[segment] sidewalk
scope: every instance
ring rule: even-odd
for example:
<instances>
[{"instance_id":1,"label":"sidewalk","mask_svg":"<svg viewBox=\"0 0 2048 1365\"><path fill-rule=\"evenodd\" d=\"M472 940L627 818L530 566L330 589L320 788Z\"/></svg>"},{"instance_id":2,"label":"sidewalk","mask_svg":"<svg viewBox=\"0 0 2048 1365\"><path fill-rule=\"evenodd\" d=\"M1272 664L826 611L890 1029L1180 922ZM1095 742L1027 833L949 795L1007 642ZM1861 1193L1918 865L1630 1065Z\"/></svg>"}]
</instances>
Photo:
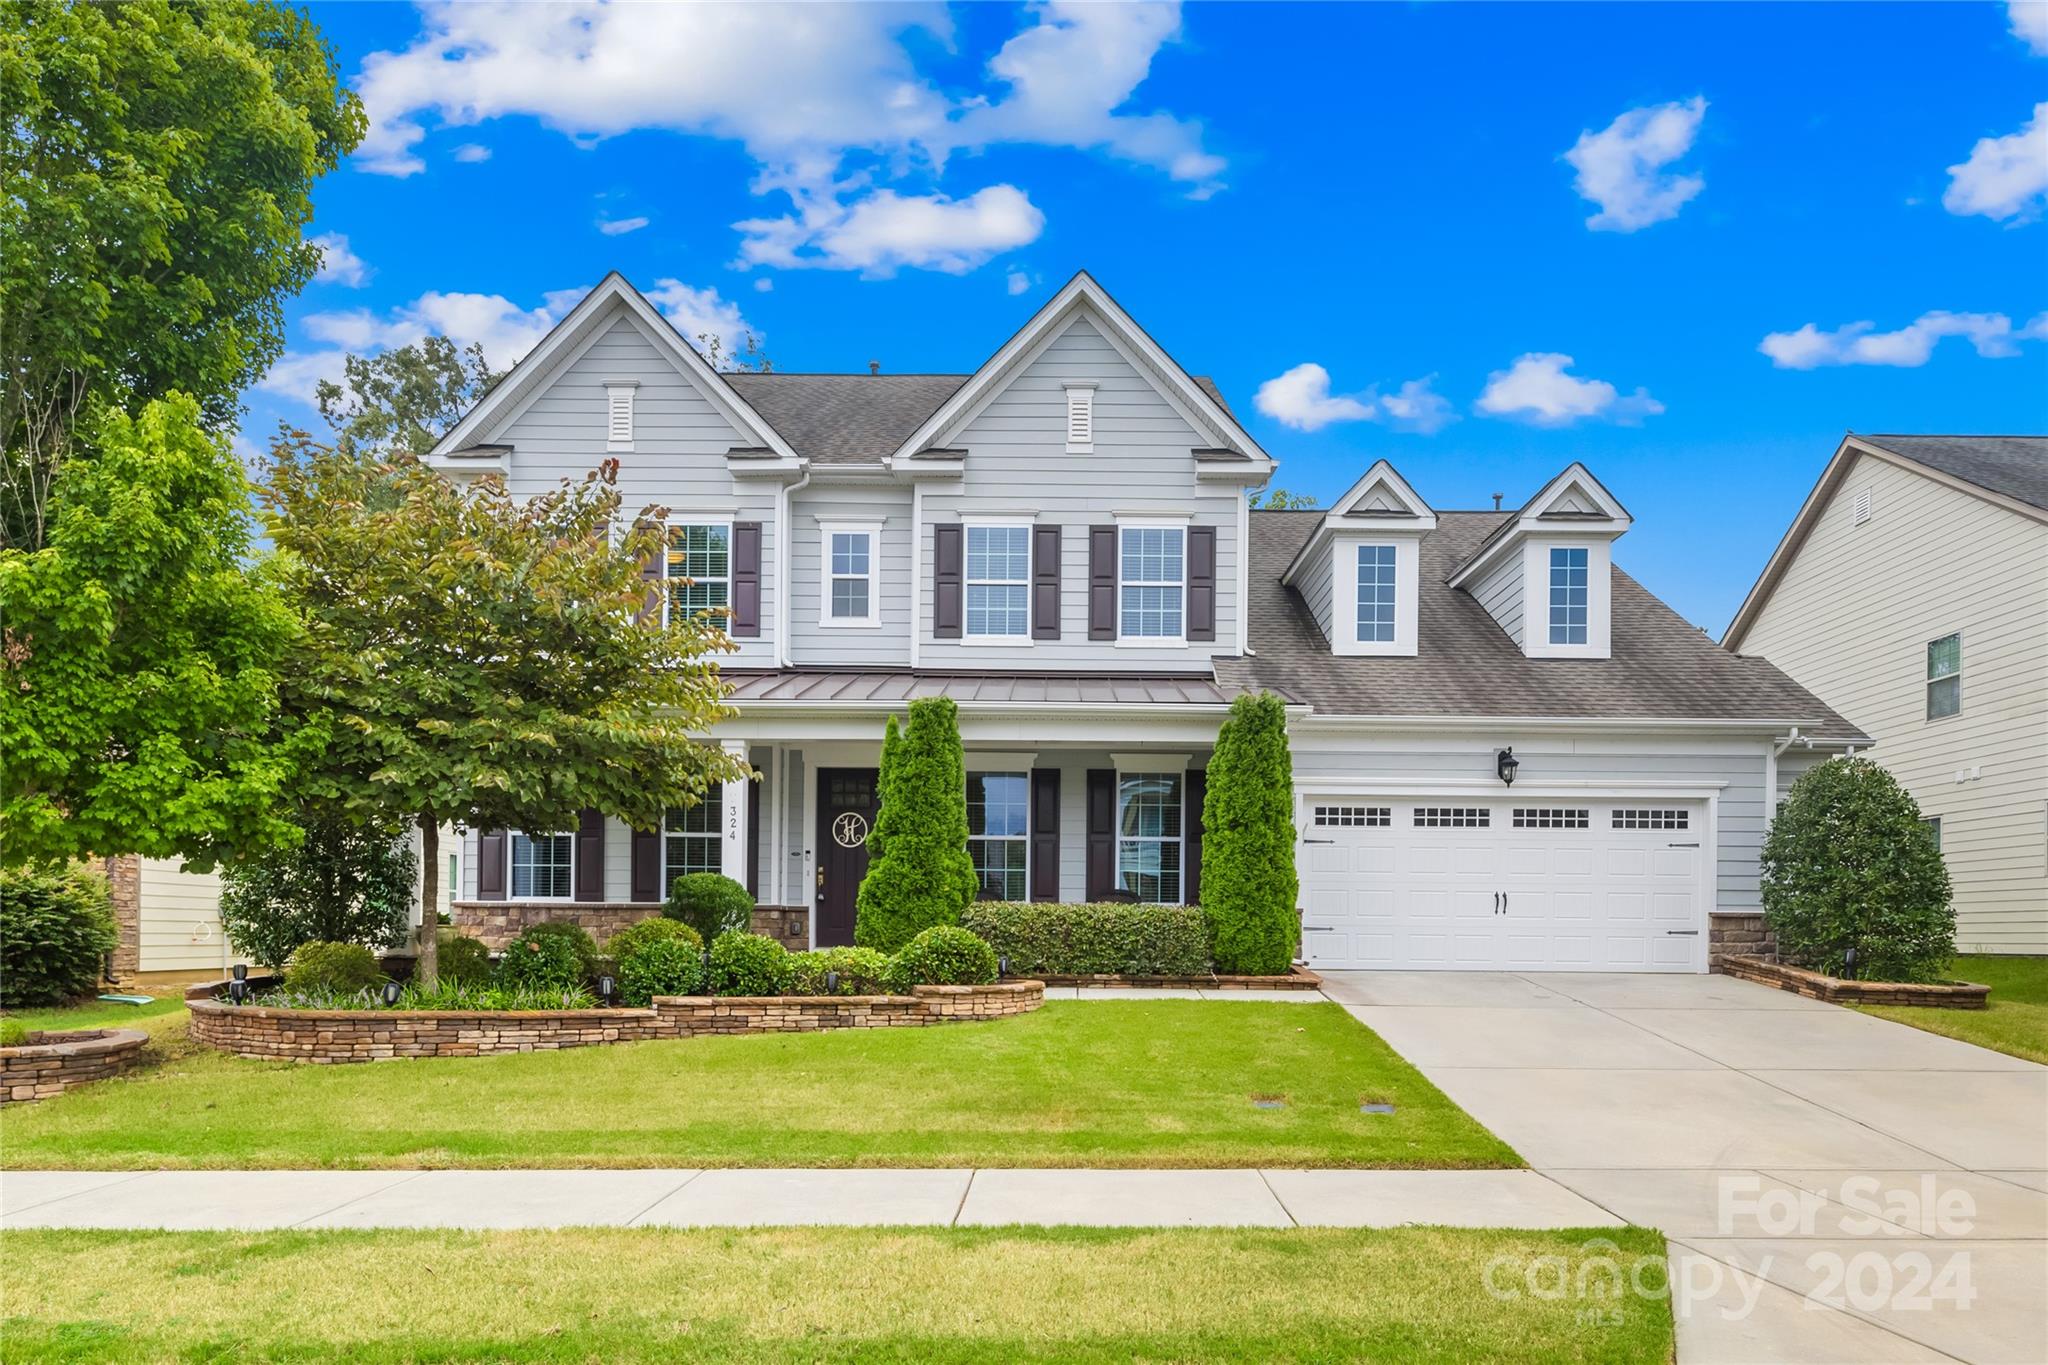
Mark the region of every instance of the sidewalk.
<instances>
[{"instance_id":1,"label":"sidewalk","mask_svg":"<svg viewBox=\"0 0 2048 1365\"><path fill-rule=\"evenodd\" d=\"M1118 1226L1379 1227L1414 1223L1532 1229L1622 1226L1619 1218L1535 1171L949 1169L933 1170L721 1169L675 1170L0 1172L0 1228L149 1228L255 1230L291 1228L539 1228L577 1226L899 1225L956 1226L1016 1224Z\"/></svg>"}]
</instances>

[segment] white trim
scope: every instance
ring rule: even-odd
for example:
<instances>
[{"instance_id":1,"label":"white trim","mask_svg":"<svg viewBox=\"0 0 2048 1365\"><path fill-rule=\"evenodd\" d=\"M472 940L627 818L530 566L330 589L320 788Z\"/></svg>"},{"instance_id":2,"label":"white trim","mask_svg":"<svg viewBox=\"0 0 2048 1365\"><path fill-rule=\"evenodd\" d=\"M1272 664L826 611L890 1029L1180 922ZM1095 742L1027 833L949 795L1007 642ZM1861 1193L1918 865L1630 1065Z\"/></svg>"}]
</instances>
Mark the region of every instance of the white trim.
<instances>
[{"instance_id":1,"label":"white trim","mask_svg":"<svg viewBox=\"0 0 2048 1365\"><path fill-rule=\"evenodd\" d=\"M926 482L920 478L912 484L911 577L908 595L911 617L909 624L909 662L913 672L919 667L923 637L926 627L926 616L923 599L923 590L926 580L925 569L924 500Z\"/></svg>"},{"instance_id":2,"label":"white trim","mask_svg":"<svg viewBox=\"0 0 2048 1365\"><path fill-rule=\"evenodd\" d=\"M883 520L877 519L819 519L820 613L819 627L825 629L878 629L881 624L882 573L881 569ZM834 582L839 578L854 579L862 575L834 573L832 537L840 534L865 536L868 545L867 614L861 617L839 617L832 614Z\"/></svg>"},{"instance_id":3,"label":"white trim","mask_svg":"<svg viewBox=\"0 0 2048 1365\"><path fill-rule=\"evenodd\" d=\"M1037 766L1038 755L1035 750L1017 751L980 751L969 748L965 752L965 765L969 770L988 771L1013 771L1021 768L1027 771ZM1008 765L990 767L986 765Z\"/></svg>"},{"instance_id":4,"label":"white trim","mask_svg":"<svg viewBox=\"0 0 2048 1365\"><path fill-rule=\"evenodd\" d=\"M1065 405L1065 454L1093 454L1095 442L1095 423L1094 398L1097 382L1089 381L1064 381L1062 388ZM1085 429L1085 439L1076 439L1076 429Z\"/></svg>"},{"instance_id":5,"label":"white trim","mask_svg":"<svg viewBox=\"0 0 2048 1365\"><path fill-rule=\"evenodd\" d=\"M522 830L508 828L505 832L505 900L520 902L545 902L565 904L577 904L576 887L578 830L535 835ZM565 896L541 895L534 894L520 895L514 891L514 876L515 870L514 849L515 841L522 838L531 842L537 838L566 838L569 842L569 894Z\"/></svg>"},{"instance_id":6,"label":"white trim","mask_svg":"<svg viewBox=\"0 0 2048 1365\"><path fill-rule=\"evenodd\" d=\"M959 523L962 528L961 563L961 640L979 645L1028 648L1033 644L1032 595L1035 567L1034 562L1034 520L983 516L963 517ZM972 561L971 538L975 530L1022 530L1026 531L1024 576L1020 579L973 579L967 567ZM977 584L984 586L1023 587L1025 591L1025 631L1020 634L972 632L971 592Z\"/></svg>"},{"instance_id":7,"label":"white trim","mask_svg":"<svg viewBox=\"0 0 2048 1365\"><path fill-rule=\"evenodd\" d=\"M1578 537L1533 534L1523 538L1523 653L1531 659L1605 659L1611 657L1611 611L1612 581L1611 541L1603 537ZM1587 638L1583 643L1563 644L1550 642L1551 614L1550 594L1551 552L1560 549L1585 549L1587 556Z\"/></svg>"},{"instance_id":8,"label":"white trim","mask_svg":"<svg viewBox=\"0 0 2048 1365\"><path fill-rule=\"evenodd\" d=\"M1240 656L1250 656L1249 637L1249 567L1250 563L1249 538L1250 505L1249 490L1241 490L1237 500L1237 538L1234 550L1236 565L1236 588L1234 610L1236 621L1236 649Z\"/></svg>"},{"instance_id":9,"label":"white trim","mask_svg":"<svg viewBox=\"0 0 2048 1365\"><path fill-rule=\"evenodd\" d=\"M1597 537L1610 541L1627 532L1633 519L1617 499L1592 474L1582 462L1575 461L1538 491L1494 539L1449 575L1445 586L1456 588L1484 574L1529 537L1568 539L1579 537ZM1600 507L1604 520L1544 521L1542 513L1573 483L1579 483Z\"/></svg>"},{"instance_id":10,"label":"white trim","mask_svg":"<svg viewBox=\"0 0 2048 1365\"><path fill-rule=\"evenodd\" d=\"M721 850L721 870L723 874L744 886L748 881L746 863L748 841L748 820L749 794L753 779L728 781L722 785ZM749 746L747 741L740 739L725 739L720 741L722 750L729 756L747 763ZM736 868L740 875L733 875Z\"/></svg>"}]
</instances>

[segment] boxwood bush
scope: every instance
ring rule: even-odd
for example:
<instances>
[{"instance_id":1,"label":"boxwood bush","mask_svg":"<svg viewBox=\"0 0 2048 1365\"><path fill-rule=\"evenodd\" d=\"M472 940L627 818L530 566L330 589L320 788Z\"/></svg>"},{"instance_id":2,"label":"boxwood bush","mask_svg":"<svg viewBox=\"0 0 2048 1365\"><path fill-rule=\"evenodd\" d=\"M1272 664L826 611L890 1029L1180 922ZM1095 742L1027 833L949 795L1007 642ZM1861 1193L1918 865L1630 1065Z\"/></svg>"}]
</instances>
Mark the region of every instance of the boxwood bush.
<instances>
[{"instance_id":1,"label":"boxwood bush","mask_svg":"<svg viewBox=\"0 0 2048 1365\"><path fill-rule=\"evenodd\" d=\"M691 996L703 993L705 977L702 952L694 933L677 924L686 934L674 936L643 935L616 955L620 1003L633 1006L649 1006L654 996ZM673 920L656 922L674 924Z\"/></svg>"},{"instance_id":2,"label":"boxwood bush","mask_svg":"<svg viewBox=\"0 0 2048 1365\"><path fill-rule=\"evenodd\" d=\"M701 957L703 941L694 928L678 920L661 917L654 917L640 921L617 932L604 945L604 953L621 964L627 956L649 943L670 940L681 941Z\"/></svg>"},{"instance_id":3,"label":"boxwood bush","mask_svg":"<svg viewBox=\"0 0 2048 1365\"><path fill-rule=\"evenodd\" d=\"M1794 964L1834 975L1904 982L1943 980L1955 951L1955 919L1946 867L1916 803L1884 767L1861 757L1835 759L1812 768L1795 782L1768 830L1762 855L1762 901L1781 956ZM1856 953L1853 970L1847 963L1850 948Z\"/></svg>"},{"instance_id":4,"label":"boxwood bush","mask_svg":"<svg viewBox=\"0 0 2048 1365\"><path fill-rule=\"evenodd\" d=\"M93 992L101 977L105 956L116 946L117 938L106 881L98 872L82 865L59 871L11 871L0 873L0 1007L13 1008L64 1003Z\"/></svg>"},{"instance_id":5,"label":"boxwood bush","mask_svg":"<svg viewBox=\"0 0 2048 1365\"><path fill-rule=\"evenodd\" d=\"M573 937L559 933L546 924L530 927L507 946L499 961L494 983L508 990L545 990L560 991L582 988L587 978L585 962Z\"/></svg>"},{"instance_id":6,"label":"boxwood bush","mask_svg":"<svg viewBox=\"0 0 2048 1365\"><path fill-rule=\"evenodd\" d=\"M301 944L291 955L283 974L285 990L298 993L351 996L359 992L381 987L386 978L371 950L359 944L314 941Z\"/></svg>"},{"instance_id":7,"label":"boxwood bush","mask_svg":"<svg viewBox=\"0 0 2048 1365\"><path fill-rule=\"evenodd\" d=\"M491 980L493 968L489 949L480 939L451 930L443 930L437 936L437 970L440 981L481 984Z\"/></svg>"},{"instance_id":8,"label":"boxwood bush","mask_svg":"<svg viewBox=\"0 0 2048 1365\"><path fill-rule=\"evenodd\" d=\"M889 983L900 991L916 985L970 985L991 983L997 979L998 964L996 951L976 934L957 926L939 925L920 932L895 955L890 964Z\"/></svg>"},{"instance_id":9,"label":"boxwood bush","mask_svg":"<svg viewBox=\"0 0 2048 1365\"><path fill-rule=\"evenodd\" d=\"M664 916L690 926L703 942L712 942L726 932L745 932L750 928L755 899L740 882L721 874L704 872L685 874L674 879L662 912Z\"/></svg>"},{"instance_id":10,"label":"boxwood bush","mask_svg":"<svg viewBox=\"0 0 2048 1365\"><path fill-rule=\"evenodd\" d=\"M577 922L564 920L549 920L530 925L524 932L525 937L558 938L567 945L575 957L582 982L592 981L598 973L602 956L592 935Z\"/></svg>"},{"instance_id":11,"label":"boxwood bush","mask_svg":"<svg viewBox=\"0 0 2048 1365\"><path fill-rule=\"evenodd\" d=\"M891 993L888 984L890 958L878 950L856 947L836 947L795 954L790 957L791 971L787 992L797 995L875 995ZM838 972L836 990L827 991L826 978L829 972Z\"/></svg>"},{"instance_id":12,"label":"boxwood bush","mask_svg":"<svg viewBox=\"0 0 2048 1365\"><path fill-rule=\"evenodd\" d=\"M771 996L785 994L793 971L791 956L782 943L770 937L731 930L716 937L711 946L709 988L712 994L727 996Z\"/></svg>"},{"instance_id":13,"label":"boxwood bush","mask_svg":"<svg viewBox=\"0 0 2048 1365\"><path fill-rule=\"evenodd\" d=\"M1211 970L1208 924L1200 906L1086 903L1080 904L980 902L963 911L962 926L985 940L1000 957L1007 957L1012 975L1077 975L1098 974L1206 976Z\"/></svg>"}]
</instances>

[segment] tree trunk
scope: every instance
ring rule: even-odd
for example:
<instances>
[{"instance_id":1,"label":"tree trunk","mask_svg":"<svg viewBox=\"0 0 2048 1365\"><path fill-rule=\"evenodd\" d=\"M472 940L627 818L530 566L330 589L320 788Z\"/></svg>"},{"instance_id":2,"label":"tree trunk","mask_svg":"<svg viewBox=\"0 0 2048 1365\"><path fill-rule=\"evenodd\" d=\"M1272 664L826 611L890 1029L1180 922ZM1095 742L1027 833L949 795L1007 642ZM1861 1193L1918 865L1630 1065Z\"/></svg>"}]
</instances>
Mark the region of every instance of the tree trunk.
<instances>
[{"instance_id":1,"label":"tree trunk","mask_svg":"<svg viewBox=\"0 0 2048 1365\"><path fill-rule=\"evenodd\" d=\"M437 985L438 894L438 819L430 813L423 813L417 818L421 834L422 880L420 885L422 922L419 930L414 982L420 989L430 991Z\"/></svg>"}]
</instances>

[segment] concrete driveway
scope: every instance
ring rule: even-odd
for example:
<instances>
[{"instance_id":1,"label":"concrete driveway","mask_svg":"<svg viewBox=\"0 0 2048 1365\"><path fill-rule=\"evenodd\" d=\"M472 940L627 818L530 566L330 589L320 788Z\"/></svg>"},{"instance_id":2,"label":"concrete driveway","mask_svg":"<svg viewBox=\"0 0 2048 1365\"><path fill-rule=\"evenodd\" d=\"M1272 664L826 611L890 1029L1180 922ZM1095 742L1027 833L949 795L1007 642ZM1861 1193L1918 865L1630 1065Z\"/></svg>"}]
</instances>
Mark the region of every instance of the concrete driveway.
<instances>
[{"instance_id":1,"label":"concrete driveway","mask_svg":"<svg viewBox=\"0 0 2048 1365\"><path fill-rule=\"evenodd\" d=\"M1663 1230L1670 1239L1680 1362L2048 1361L2048 1068L1730 977L1672 975L1325 972L1325 989L1539 1170L1625 1220Z\"/></svg>"}]
</instances>

